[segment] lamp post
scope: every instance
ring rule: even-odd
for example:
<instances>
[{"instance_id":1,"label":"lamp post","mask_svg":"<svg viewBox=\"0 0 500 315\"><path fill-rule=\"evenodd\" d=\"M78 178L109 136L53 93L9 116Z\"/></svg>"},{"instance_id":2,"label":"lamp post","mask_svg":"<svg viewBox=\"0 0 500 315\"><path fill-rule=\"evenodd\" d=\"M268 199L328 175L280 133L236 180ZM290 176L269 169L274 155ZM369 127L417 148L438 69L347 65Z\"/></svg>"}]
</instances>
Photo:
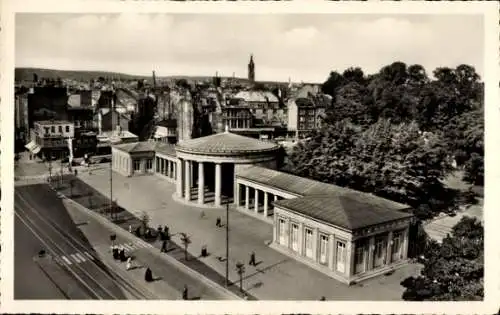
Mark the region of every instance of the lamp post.
<instances>
[{"instance_id":1,"label":"lamp post","mask_svg":"<svg viewBox=\"0 0 500 315\"><path fill-rule=\"evenodd\" d=\"M226 205L226 276L225 283L226 289L229 285L229 203L227 200Z\"/></svg>"}]
</instances>

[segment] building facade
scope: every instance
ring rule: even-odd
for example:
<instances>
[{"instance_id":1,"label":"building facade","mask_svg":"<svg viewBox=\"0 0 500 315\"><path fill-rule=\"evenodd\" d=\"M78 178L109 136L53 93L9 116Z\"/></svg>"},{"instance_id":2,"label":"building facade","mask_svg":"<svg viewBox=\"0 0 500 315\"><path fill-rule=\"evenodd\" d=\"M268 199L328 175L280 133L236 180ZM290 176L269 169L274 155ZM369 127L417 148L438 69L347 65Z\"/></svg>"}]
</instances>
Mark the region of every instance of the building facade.
<instances>
[{"instance_id":1,"label":"building facade","mask_svg":"<svg viewBox=\"0 0 500 315\"><path fill-rule=\"evenodd\" d=\"M312 99L307 98L288 99L287 106L288 123L287 125L288 131L294 133L296 138L302 138L312 131L321 128L322 120L325 110L325 106L318 106Z\"/></svg>"},{"instance_id":2,"label":"building facade","mask_svg":"<svg viewBox=\"0 0 500 315\"><path fill-rule=\"evenodd\" d=\"M31 131L31 141L27 146L28 150L32 151L33 155L39 153L33 151L36 150L36 146L39 147L40 151L45 158L56 157L60 157L63 155L68 153L68 141L73 139L75 135L74 124L68 121L62 121L51 120L47 121L42 121L34 122L34 127ZM36 145L34 148L32 144Z\"/></svg>"},{"instance_id":3,"label":"building facade","mask_svg":"<svg viewBox=\"0 0 500 315\"><path fill-rule=\"evenodd\" d=\"M153 174L154 172L154 160L155 154L154 150L155 144L154 142L137 142L133 143L120 144L112 146L112 170L125 176L133 176Z\"/></svg>"},{"instance_id":4,"label":"building facade","mask_svg":"<svg viewBox=\"0 0 500 315\"><path fill-rule=\"evenodd\" d=\"M408 235L412 214L398 211L389 207L383 208L374 204L364 204L356 193L352 195L347 194L342 196L328 195L316 195L278 201L274 203L275 212L273 228L273 240L272 247L346 284L351 284L385 273L398 267L407 262L408 245Z\"/></svg>"},{"instance_id":5,"label":"building facade","mask_svg":"<svg viewBox=\"0 0 500 315\"><path fill-rule=\"evenodd\" d=\"M251 128L253 124L252 125L253 116L251 112L249 107L243 106L227 106L222 109L222 118L224 126L228 126L230 130L239 129L244 129Z\"/></svg>"}]
</instances>

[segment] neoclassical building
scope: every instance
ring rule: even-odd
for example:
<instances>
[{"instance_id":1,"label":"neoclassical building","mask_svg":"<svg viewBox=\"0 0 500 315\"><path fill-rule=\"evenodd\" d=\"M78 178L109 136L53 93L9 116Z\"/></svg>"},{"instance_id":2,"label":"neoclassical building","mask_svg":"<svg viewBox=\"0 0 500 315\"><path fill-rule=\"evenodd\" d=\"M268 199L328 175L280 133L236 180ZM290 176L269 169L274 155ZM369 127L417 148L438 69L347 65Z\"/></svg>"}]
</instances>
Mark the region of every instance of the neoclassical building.
<instances>
[{"instance_id":1,"label":"neoclassical building","mask_svg":"<svg viewBox=\"0 0 500 315\"><path fill-rule=\"evenodd\" d=\"M187 202L197 202L200 206L210 202L216 208L227 202L233 203L235 195L238 196L238 188L235 184L235 176L240 168L250 165L258 165L273 169L277 169L276 160L279 147L276 143L258 140L228 132L227 127L225 132L204 137L182 141L176 145L176 149L178 176L176 180L177 188L177 197L182 198Z\"/></svg>"},{"instance_id":2,"label":"neoclassical building","mask_svg":"<svg viewBox=\"0 0 500 315\"><path fill-rule=\"evenodd\" d=\"M247 214L274 226L271 247L342 282L350 284L382 274L406 264L409 241L409 228L413 217L410 207L369 194L292 175L276 170L279 146L273 142L259 140L231 133L226 130L222 133L182 141L175 145L157 142L142 142L121 144L113 147L113 170L128 176L155 174L176 183L174 200L200 207L220 207L229 202L232 210Z\"/></svg>"}]
</instances>

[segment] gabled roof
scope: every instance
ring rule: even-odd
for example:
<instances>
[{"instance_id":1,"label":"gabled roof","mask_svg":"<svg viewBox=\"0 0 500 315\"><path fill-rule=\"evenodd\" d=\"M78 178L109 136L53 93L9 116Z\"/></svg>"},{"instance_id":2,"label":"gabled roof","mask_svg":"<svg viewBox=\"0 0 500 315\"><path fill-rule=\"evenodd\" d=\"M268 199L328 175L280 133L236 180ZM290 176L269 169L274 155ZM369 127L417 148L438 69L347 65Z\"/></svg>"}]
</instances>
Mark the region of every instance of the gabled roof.
<instances>
[{"instance_id":1,"label":"gabled roof","mask_svg":"<svg viewBox=\"0 0 500 315\"><path fill-rule=\"evenodd\" d=\"M224 132L208 136L182 141L177 144L177 149L180 151L205 154L232 154L255 153L278 150L279 146L273 142L263 141L248 137L239 135L229 132Z\"/></svg>"},{"instance_id":2,"label":"gabled roof","mask_svg":"<svg viewBox=\"0 0 500 315\"><path fill-rule=\"evenodd\" d=\"M412 217L412 214L389 209L382 204L378 203L372 203L359 197L358 194L347 193L340 195L312 195L298 198L286 199L274 202L276 206L280 206L292 211L297 212L333 225L347 229L354 230L388 222Z\"/></svg>"}]
</instances>

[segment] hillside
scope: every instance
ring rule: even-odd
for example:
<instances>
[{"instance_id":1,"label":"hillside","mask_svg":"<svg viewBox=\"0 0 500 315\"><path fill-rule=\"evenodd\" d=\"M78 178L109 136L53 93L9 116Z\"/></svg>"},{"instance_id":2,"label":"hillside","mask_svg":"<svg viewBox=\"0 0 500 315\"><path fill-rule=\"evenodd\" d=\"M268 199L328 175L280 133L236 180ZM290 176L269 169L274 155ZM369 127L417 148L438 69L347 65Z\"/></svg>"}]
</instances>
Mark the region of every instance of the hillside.
<instances>
[{"instance_id":1,"label":"hillside","mask_svg":"<svg viewBox=\"0 0 500 315\"><path fill-rule=\"evenodd\" d=\"M39 78L46 78L55 79L60 78L81 81L89 81L92 79L96 79L100 77L109 78L120 78L123 80L132 80L145 79L149 81L153 78L151 76L131 75L122 73L102 71L91 71L69 70L62 70L39 68L15 68L15 82L32 81L33 79L33 74L36 73ZM209 76L192 76L175 75L171 76L158 76L156 79L160 81L165 80L171 80L184 79L192 81L202 81L212 78ZM259 83L266 84L286 84L287 82L258 81ZM242 83L247 81L246 78L235 78L237 82ZM232 79L229 77L221 77L227 79Z\"/></svg>"},{"instance_id":2,"label":"hillside","mask_svg":"<svg viewBox=\"0 0 500 315\"><path fill-rule=\"evenodd\" d=\"M142 76L136 76L127 74L111 72L101 71L80 71L64 70L60 70L37 68L15 68L15 82L28 81L33 81L33 74L36 73L39 78L46 78L57 79L58 77L66 79L69 79L81 81L89 81L92 79L96 79L100 77L113 77L128 80L146 79L150 77Z\"/></svg>"}]
</instances>

